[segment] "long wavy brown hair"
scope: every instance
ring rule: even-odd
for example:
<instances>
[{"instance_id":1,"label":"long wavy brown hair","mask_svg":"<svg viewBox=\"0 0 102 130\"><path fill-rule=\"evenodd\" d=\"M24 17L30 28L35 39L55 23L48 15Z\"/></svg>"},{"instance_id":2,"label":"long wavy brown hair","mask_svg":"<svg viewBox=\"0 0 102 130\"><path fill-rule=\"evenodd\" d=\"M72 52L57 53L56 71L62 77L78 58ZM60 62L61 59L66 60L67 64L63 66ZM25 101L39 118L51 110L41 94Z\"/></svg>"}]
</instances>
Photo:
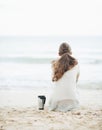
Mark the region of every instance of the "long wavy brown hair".
<instances>
[{"instance_id":1,"label":"long wavy brown hair","mask_svg":"<svg viewBox=\"0 0 102 130\"><path fill-rule=\"evenodd\" d=\"M53 75L52 80L53 81L57 81L62 77L64 73L72 68L76 65L78 64L78 62L75 58L70 55L68 51L66 52L68 53L64 53L62 54L61 52L61 57L57 60L52 62Z\"/></svg>"}]
</instances>

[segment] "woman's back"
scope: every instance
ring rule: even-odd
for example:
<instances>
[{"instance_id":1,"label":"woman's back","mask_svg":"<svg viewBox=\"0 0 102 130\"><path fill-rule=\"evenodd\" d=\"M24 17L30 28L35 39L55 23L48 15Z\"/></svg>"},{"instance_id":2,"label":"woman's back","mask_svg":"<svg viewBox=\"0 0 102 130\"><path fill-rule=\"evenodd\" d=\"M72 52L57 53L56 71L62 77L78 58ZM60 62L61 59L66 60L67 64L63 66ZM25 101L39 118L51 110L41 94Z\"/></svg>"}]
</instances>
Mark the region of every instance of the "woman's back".
<instances>
[{"instance_id":1,"label":"woman's back","mask_svg":"<svg viewBox=\"0 0 102 130\"><path fill-rule=\"evenodd\" d=\"M64 111L64 112L72 109L76 107L77 107L78 103L76 88L76 79L77 75L79 72L79 66L78 65L74 66L71 70L69 70L65 73L64 74L61 79L57 80L59 81L54 82L54 86L51 97L50 98L49 106L50 110L60 111Z\"/></svg>"},{"instance_id":2,"label":"woman's back","mask_svg":"<svg viewBox=\"0 0 102 130\"><path fill-rule=\"evenodd\" d=\"M79 66L77 65L75 66L70 70L69 70L66 72L64 74L61 79L57 80L59 81L54 82L55 85L53 89L53 96L54 100L58 101L57 100L67 99L71 99L75 100L76 98L76 78L79 71Z\"/></svg>"}]
</instances>

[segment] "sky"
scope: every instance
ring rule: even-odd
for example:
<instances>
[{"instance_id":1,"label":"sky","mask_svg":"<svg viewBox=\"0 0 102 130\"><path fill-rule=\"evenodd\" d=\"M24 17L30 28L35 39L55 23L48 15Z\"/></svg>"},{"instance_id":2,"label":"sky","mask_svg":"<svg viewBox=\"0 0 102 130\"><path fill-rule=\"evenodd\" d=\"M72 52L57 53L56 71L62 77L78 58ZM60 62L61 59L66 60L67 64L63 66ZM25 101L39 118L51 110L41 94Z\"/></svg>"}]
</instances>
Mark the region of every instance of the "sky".
<instances>
[{"instance_id":1,"label":"sky","mask_svg":"<svg viewBox=\"0 0 102 130\"><path fill-rule=\"evenodd\" d=\"M0 35L18 35L37 36L71 36L96 35L101 35L102 37L102 0L0 0Z\"/></svg>"}]
</instances>

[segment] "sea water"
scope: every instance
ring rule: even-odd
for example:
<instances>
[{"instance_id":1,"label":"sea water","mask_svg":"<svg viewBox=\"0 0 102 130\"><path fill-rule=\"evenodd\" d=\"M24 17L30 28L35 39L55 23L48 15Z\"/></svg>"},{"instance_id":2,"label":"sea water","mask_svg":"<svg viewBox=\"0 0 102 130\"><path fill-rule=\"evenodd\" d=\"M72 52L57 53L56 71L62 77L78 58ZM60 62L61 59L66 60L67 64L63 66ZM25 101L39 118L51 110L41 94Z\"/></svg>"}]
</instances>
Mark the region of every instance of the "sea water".
<instances>
[{"instance_id":1,"label":"sea water","mask_svg":"<svg viewBox=\"0 0 102 130\"><path fill-rule=\"evenodd\" d=\"M73 56L77 58L79 62L80 70L80 76L79 80L78 85L81 88L89 88L93 89L95 88L102 89L102 37L100 36L94 36L74 37L66 37L60 36L62 37L57 37L53 36L53 37L49 36L43 37L40 36L36 37L29 37L31 36L24 37L18 36L20 37L14 36L7 37L1 36L0 37L0 89L3 90L30 90L47 89L53 86L53 83L51 79L52 74L51 65L51 61L57 58L58 58L58 51L59 45L63 42L68 42L72 48Z\"/></svg>"}]
</instances>

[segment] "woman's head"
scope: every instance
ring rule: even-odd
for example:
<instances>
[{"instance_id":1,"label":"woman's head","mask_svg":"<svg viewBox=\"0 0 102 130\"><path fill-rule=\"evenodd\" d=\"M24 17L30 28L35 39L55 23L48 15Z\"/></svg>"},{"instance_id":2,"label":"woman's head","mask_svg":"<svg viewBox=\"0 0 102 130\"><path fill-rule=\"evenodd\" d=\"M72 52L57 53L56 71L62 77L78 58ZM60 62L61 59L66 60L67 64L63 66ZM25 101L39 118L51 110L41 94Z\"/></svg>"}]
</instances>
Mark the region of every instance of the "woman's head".
<instances>
[{"instance_id":1,"label":"woman's head","mask_svg":"<svg viewBox=\"0 0 102 130\"><path fill-rule=\"evenodd\" d=\"M64 73L72 68L77 64L78 64L77 60L73 57L70 55L68 54L70 53L64 53L60 58L59 60L53 62L52 64L53 70L53 74L52 81L57 81L62 77Z\"/></svg>"},{"instance_id":2,"label":"woman's head","mask_svg":"<svg viewBox=\"0 0 102 130\"><path fill-rule=\"evenodd\" d=\"M59 55L61 56L65 53L69 53L71 56L72 53L71 48L69 44L64 42L64 43L61 44L59 48Z\"/></svg>"}]
</instances>

